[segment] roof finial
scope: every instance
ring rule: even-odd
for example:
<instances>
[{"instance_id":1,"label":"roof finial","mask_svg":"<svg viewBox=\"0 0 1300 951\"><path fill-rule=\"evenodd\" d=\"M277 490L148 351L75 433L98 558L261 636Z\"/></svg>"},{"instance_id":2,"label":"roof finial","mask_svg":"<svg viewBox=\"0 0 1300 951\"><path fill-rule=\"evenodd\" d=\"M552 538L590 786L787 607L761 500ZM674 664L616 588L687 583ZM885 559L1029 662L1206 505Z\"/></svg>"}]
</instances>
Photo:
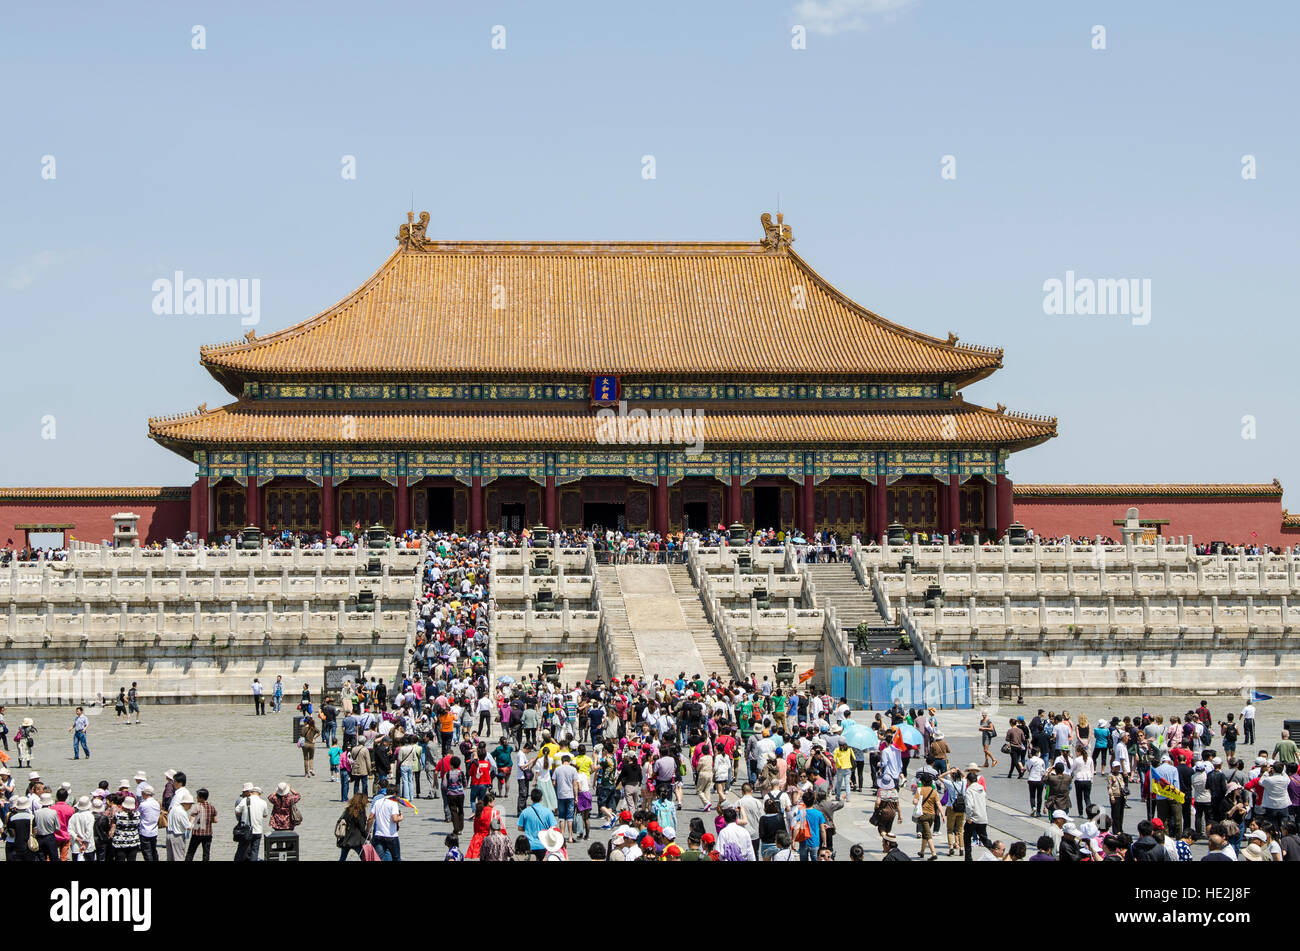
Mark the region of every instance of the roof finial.
<instances>
[{"instance_id":1,"label":"roof finial","mask_svg":"<svg viewBox=\"0 0 1300 951\"><path fill-rule=\"evenodd\" d=\"M792 232L790 226L784 224L783 215L778 211L776 223L773 223L771 213L764 213L760 218L765 235L760 244L764 248L774 251L786 248L793 243Z\"/></svg>"},{"instance_id":2,"label":"roof finial","mask_svg":"<svg viewBox=\"0 0 1300 951\"><path fill-rule=\"evenodd\" d=\"M422 211L416 223L413 211L408 211L408 222L400 227L397 239L402 248L408 250L423 250L432 243L426 238L426 231L430 216L427 211Z\"/></svg>"}]
</instances>

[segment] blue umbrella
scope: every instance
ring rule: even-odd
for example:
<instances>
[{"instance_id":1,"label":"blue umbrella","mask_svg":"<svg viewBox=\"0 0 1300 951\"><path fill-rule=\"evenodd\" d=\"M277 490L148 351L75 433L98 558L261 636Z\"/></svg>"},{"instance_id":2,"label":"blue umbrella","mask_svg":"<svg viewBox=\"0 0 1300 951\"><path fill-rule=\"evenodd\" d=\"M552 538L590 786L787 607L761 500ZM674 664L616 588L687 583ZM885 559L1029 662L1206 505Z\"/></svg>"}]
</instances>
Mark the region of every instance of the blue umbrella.
<instances>
[{"instance_id":1,"label":"blue umbrella","mask_svg":"<svg viewBox=\"0 0 1300 951\"><path fill-rule=\"evenodd\" d=\"M919 746L923 744L923 736L914 726L901 722L898 726L903 742L909 746Z\"/></svg>"},{"instance_id":2,"label":"blue umbrella","mask_svg":"<svg viewBox=\"0 0 1300 951\"><path fill-rule=\"evenodd\" d=\"M849 746L855 749L861 750L878 749L880 741L876 733L868 727L849 721L843 721L843 737Z\"/></svg>"}]
</instances>

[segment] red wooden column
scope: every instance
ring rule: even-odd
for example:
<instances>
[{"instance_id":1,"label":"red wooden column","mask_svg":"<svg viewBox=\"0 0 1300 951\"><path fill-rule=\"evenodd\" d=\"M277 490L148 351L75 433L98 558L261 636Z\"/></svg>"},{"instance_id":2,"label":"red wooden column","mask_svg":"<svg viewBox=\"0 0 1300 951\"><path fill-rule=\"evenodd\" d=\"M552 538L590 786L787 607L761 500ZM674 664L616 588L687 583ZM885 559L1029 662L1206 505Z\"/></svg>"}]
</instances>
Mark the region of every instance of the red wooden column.
<instances>
[{"instance_id":1,"label":"red wooden column","mask_svg":"<svg viewBox=\"0 0 1300 951\"><path fill-rule=\"evenodd\" d=\"M483 494L482 477L474 474L471 478L470 505L470 533L483 532Z\"/></svg>"},{"instance_id":2,"label":"red wooden column","mask_svg":"<svg viewBox=\"0 0 1300 951\"><path fill-rule=\"evenodd\" d=\"M887 473L877 470L877 480L874 486L872 511L873 521L873 541L880 542L887 533L888 522L887 501Z\"/></svg>"},{"instance_id":3,"label":"red wooden column","mask_svg":"<svg viewBox=\"0 0 1300 951\"><path fill-rule=\"evenodd\" d=\"M337 535L339 528L337 524L335 503L336 497L332 476L323 476L322 481L321 492L322 534L332 536Z\"/></svg>"},{"instance_id":4,"label":"red wooden column","mask_svg":"<svg viewBox=\"0 0 1300 951\"><path fill-rule=\"evenodd\" d=\"M958 532L958 542L961 528L960 517L960 473L953 472L949 474L949 479L945 494L946 520L946 532Z\"/></svg>"},{"instance_id":5,"label":"red wooden column","mask_svg":"<svg viewBox=\"0 0 1300 951\"><path fill-rule=\"evenodd\" d=\"M410 527L409 512L409 503L410 495L407 476L398 476L395 495L395 528L396 534L400 535Z\"/></svg>"},{"instance_id":6,"label":"red wooden column","mask_svg":"<svg viewBox=\"0 0 1300 951\"><path fill-rule=\"evenodd\" d=\"M733 474L730 478L727 497L727 506L728 510L727 519L728 526L733 523L740 522L742 513L741 508L741 478L739 474Z\"/></svg>"},{"instance_id":7,"label":"red wooden column","mask_svg":"<svg viewBox=\"0 0 1300 951\"><path fill-rule=\"evenodd\" d=\"M557 517L558 503L558 493L556 483L556 477L552 475L545 475L544 524L554 531L559 531L559 525Z\"/></svg>"},{"instance_id":8,"label":"red wooden column","mask_svg":"<svg viewBox=\"0 0 1300 951\"><path fill-rule=\"evenodd\" d=\"M660 473L657 477L655 496L655 518L656 532L662 537L667 536L669 529L669 503L668 476Z\"/></svg>"},{"instance_id":9,"label":"red wooden column","mask_svg":"<svg viewBox=\"0 0 1300 951\"><path fill-rule=\"evenodd\" d=\"M1012 483L1006 474L998 474L996 490L997 506L997 532L999 539L1005 534L1010 524L1014 521Z\"/></svg>"},{"instance_id":10,"label":"red wooden column","mask_svg":"<svg viewBox=\"0 0 1300 951\"><path fill-rule=\"evenodd\" d=\"M211 514L212 498L211 482L209 477L203 477L203 488L200 496L199 539L206 539L211 531L212 518Z\"/></svg>"},{"instance_id":11,"label":"red wooden column","mask_svg":"<svg viewBox=\"0 0 1300 951\"><path fill-rule=\"evenodd\" d=\"M189 520L190 530L197 538L206 537L206 526L203 520L204 510L204 503L207 492L208 480L206 476L199 476L191 487L190 504L190 516Z\"/></svg>"}]
</instances>

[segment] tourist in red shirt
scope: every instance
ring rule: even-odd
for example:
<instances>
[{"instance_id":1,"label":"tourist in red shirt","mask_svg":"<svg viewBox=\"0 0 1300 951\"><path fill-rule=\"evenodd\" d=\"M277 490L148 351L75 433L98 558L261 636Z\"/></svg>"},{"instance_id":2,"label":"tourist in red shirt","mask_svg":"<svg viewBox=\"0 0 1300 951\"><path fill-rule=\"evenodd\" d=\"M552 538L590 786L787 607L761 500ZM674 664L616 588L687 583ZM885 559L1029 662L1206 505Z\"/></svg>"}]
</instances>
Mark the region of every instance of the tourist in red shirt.
<instances>
[{"instance_id":1,"label":"tourist in red shirt","mask_svg":"<svg viewBox=\"0 0 1300 951\"><path fill-rule=\"evenodd\" d=\"M75 810L68 801L69 791L65 786L57 791L55 803L52 808L58 814L59 826L55 834L55 840L58 847L61 861L68 861L70 844L69 821Z\"/></svg>"}]
</instances>

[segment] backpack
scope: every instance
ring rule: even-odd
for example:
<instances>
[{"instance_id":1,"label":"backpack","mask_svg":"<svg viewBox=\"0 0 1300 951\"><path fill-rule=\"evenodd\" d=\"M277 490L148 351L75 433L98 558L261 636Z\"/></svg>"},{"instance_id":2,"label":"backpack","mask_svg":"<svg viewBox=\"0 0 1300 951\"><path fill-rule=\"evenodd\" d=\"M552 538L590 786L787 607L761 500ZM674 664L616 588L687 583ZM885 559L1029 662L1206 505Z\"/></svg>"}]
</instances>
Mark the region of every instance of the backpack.
<instances>
[{"instance_id":1,"label":"backpack","mask_svg":"<svg viewBox=\"0 0 1300 951\"><path fill-rule=\"evenodd\" d=\"M950 811L957 813L966 813L966 797L965 795L966 785L963 781L963 783L949 807Z\"/></svg>"},{"instance_id":2,"label":"backpack","mask_svg":"<svg viewBox=\"0 0 1300 951\"><path fill-rule=\"evenodd\" d=\"M336 841L341 847L342 840L346 837L348 830L348 824L346 818L346 814L340 816L336 823L334 830Z\"/></svg>"}]
</instances>

